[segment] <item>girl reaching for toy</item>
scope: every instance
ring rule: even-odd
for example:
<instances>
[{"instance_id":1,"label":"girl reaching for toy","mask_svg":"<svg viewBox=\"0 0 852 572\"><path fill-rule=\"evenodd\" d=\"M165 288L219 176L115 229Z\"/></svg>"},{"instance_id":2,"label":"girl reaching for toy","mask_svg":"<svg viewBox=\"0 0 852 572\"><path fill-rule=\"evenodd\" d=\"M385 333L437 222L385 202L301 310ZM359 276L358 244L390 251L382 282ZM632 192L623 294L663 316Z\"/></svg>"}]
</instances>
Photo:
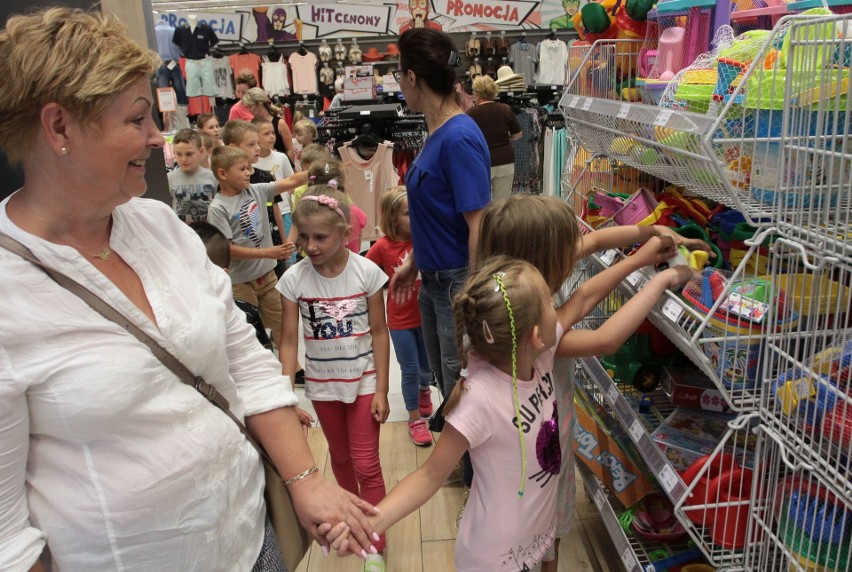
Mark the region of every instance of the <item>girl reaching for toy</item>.
<instances>
[{"instance_id":1,"label":"girl reaching for toy","mask_svg":"<svg viewBox=\"0 0 852 572\"><path fill-rule=\"evenodd\" d=\"M694 275L690 269L680 266L662 271L597 330L565 331L582 317L628 273L671 257L675 246L670 239L654 238L631 258L608 269L583 284L563 307L554 310L550 289L539 271L527 262L499 255L486 261L466 281L453 303L460 355L468 357L465 376L460 379L445 405L446 425L432 454L418 470L403 479L378 506L381 512L370 519L379 533L424 504L442 485L465 451L470 451L476 477L457 537L455 561L457 571L538 571L541 561L555 540L557 478L562 466L555 401L562 398L555 390L552 375L554 358L612 352L635 330L665 290L683 284ZM348 540L341 535L332 541L332 548L342 555L348 550ZM470 347L461 347L466 336Z\"/></svg>"}]
</instances>

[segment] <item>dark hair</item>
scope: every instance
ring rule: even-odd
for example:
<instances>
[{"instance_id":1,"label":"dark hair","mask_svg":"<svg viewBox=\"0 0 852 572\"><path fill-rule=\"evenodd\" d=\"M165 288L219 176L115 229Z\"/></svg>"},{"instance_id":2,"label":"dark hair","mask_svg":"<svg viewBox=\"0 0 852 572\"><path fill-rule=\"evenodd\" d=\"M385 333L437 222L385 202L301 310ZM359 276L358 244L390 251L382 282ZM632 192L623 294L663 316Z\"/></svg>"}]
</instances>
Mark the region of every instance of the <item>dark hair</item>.
<instances>
[{"instance_id":1,"label":"dark hair","mask_svg":"<svg viewBox=\"0 0 852 572\"><path fill-rule=\"evenodd\" d=\"M451 61L458 61L458 56L453 43L449 35L439 30L428 28L412 28L403 33L398 43L400 54L400 66L402 70L413 70L419 80L424 81L429 88L437 94L444 96L452 94L456 77L456 73Z\"/></svg>"},{"instance_id":2,"label":"dark hair","mask_svg":"<svg viewBox=\"0 0 852 572\"><path fill-rule=\"evenodd\" d=\"M222 232L208 222L198 222L190 222L189 225L200 237L206 248L208 256L213 263L222 268L228 268L230 264L230 244Z\"/></svg>"}]
</instances>

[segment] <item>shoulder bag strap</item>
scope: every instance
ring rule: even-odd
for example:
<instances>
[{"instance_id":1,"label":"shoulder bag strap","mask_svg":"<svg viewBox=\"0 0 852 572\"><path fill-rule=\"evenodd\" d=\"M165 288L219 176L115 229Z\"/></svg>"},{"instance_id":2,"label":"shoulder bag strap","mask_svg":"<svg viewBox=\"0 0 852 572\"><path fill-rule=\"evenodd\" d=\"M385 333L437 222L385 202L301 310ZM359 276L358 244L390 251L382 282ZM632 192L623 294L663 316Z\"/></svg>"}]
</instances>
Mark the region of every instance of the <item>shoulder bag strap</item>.
<instances>
[{"instance_id":1,"label":"shoulder bag strap","mask_svg":"<svg viewBox=\"0 0 852 572\"><path fill-rule=\"evenodd\" d=\"M87 288L68 276L42 263L26 246L6 234L0 233L0 246L18 255L40 268L58 284L81 299L100 315L122 327L150 349L154 356L182 382L194 388L206 399L226 414L238 427L248 440L272 467L274 464L260 445L249 433L244 424L231 412L228 400L200 376L196 376L168 350L134 324L122 314Z\"/></svg>"}]
</instances>

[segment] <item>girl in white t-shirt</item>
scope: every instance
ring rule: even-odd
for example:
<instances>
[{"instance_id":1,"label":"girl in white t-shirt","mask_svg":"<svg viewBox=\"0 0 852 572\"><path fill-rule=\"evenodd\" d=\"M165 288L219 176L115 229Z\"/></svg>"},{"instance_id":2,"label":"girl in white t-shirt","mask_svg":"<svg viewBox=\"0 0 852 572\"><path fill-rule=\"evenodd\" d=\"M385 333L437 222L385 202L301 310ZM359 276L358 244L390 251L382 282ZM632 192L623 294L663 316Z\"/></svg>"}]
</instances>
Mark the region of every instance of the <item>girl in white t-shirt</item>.
<instances>
[{"instance_id":1,"label":"girl in white t-shirt","mask_svg":"<svg viewBox=\"0 0 852 572\"><path fill-rule=\"evenodd\" d=\"M569 330L583 316L631 272L674 256L673 241L654 238L633 256L586 281L563 306L555 310L550 289L539 271L528 262L501 255L490 258L468 278L453 305L462 362L467 367L444 407L446 423L434 451L420 468L400 482L378 506L380 513L370 519L379 533L424 504L440 488L465 451L470 450L475 476L456 540L455 567L460 572L536 571L555 540L557 483L562 463L556 402L564 397L553 382L553 358L587 355L593 346L608 354L616 350L642 321L666 289L683 283L694 275L687 267L675 267L659 273L598 330ZM347 550L347 544L337 537L331 544L336 551ZM460 347L465 338L469 347Z\"/></svg>"},{"instance_id":2,"label":"girl in white t-shirt","mask_svg":"<svg viewBox=\"0 0 852 572\"><path fill-rule=\"evenodd\" d=\"M298 336L303 336L305 347L305 396L311 400L329 447L333 472L340 486L374 505L384 498L386 492L379 457L379 427L388 417L389 336L385 318L383 286L387 280L385 273L374 263L349 251L346 247L351 232L348 196L328 185L315 185L307 190L298 203L293 215L299 246L306 256L283 274L276 287L283 296L283 341L280 352L285 374L294 379L297 360ZM314 419L305 410L297 409L302 425L310 426ZM373 546L380 552L386 546L383 535ZM300 335L299 324L300 315L303 326Z\"/></svg>"}]
</instances>

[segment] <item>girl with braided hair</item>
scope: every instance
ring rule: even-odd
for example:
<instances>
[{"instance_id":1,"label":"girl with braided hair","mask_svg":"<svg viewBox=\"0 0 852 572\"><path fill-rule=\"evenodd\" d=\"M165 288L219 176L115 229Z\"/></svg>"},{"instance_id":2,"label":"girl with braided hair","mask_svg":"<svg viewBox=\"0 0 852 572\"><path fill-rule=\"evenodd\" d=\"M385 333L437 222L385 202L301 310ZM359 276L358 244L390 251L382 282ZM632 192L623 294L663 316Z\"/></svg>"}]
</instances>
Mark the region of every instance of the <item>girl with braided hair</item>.
<instances>
[{"instance_id":1,"label":"girl with braided hair","mask_svg":"<svg viewBox=\"0 0 852 572\"><path fill-rule=\"evenodd\" d=\"M598 330L573 330L569 329L624 278L634 271L672 257L676 247L671 239L655 237L632 256L583 283L565 304L555 310L551 287L536 267L524 260L498 255L487 259L468 278L453 303L457 342L464 369L444 407L446 423L433 452L420 468L400 482L378 505L380 512L370 519L379 533L425 503L438 490L464 452L469 450L476 475L459 529L454 555L457 571L538 571L556 539L558 479L562 466L557 402L565 398L565 389L554 383L553 369L555 357L574 357L614 352L639 325L666 289L686 283L695 273L683 265L658 273ZM331 546L340 554L348 548L336 537Z\"/></svg>"}]
</instances>

